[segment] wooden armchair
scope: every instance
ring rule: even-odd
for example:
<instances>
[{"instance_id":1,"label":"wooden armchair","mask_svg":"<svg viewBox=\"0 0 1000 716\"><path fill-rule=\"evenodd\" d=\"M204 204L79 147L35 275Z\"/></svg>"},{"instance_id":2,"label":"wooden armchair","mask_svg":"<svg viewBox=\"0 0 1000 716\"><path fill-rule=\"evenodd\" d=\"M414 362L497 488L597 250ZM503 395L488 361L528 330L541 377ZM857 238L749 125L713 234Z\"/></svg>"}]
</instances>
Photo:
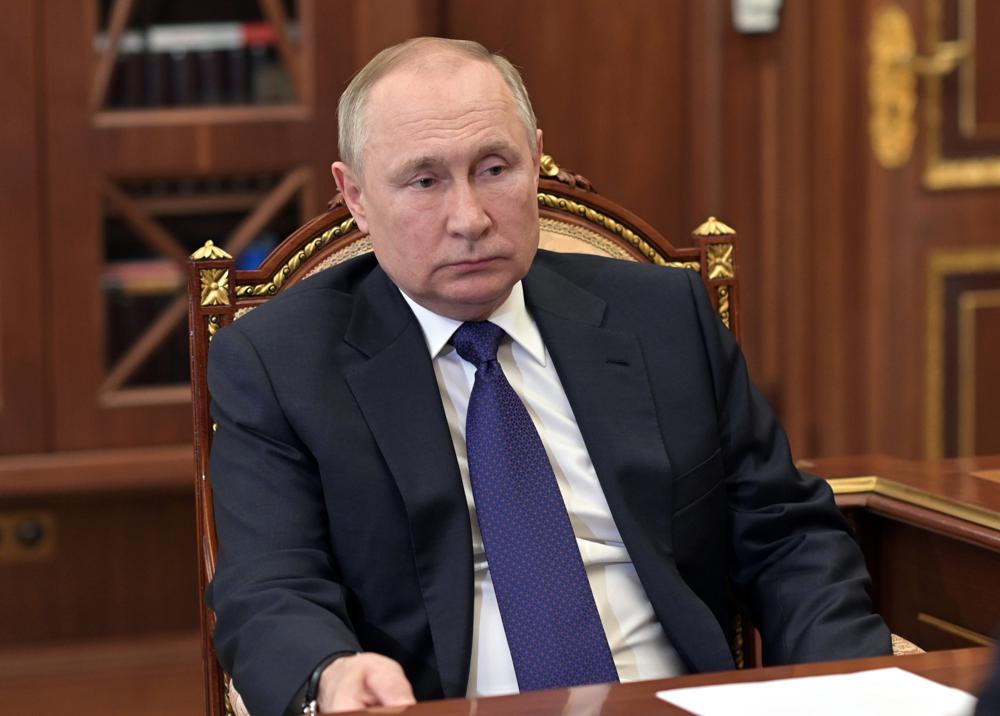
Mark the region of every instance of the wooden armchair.
<instances>
[{"instance_id":1,"label":"wooden armchair","mask_svg":"<svg viewBox=\"0 0 1000 716\"><path fill-rule=\"evenodd\" d=\"M311 274L371 250L370 240L358 230L348 210L335 198L329 210L305 224L286 239L254 270L236 270L234 259L222 248L208 243L192 255L189 264L189 305L191 372L194 419L195 477L200 583L202 592L213 576L217 551L209 460L213 429L206 378L207 348L217 330ZM540 245L550 250L598 254L628 260L681 267L699 272L723 321L739 339L739 304L734 231L712 217L694 231L694 247L677 248L640 218L594 191L588 180L559 168L549 156L543 157L538 197L540 212ZM215 615L203 603L201 609L207 713L212 716L238 712L241 706L217 660L212 643ZM751 664L754 650L749 630L737 625L734 649L738 665Z\"/></svg>"}]
</instances>

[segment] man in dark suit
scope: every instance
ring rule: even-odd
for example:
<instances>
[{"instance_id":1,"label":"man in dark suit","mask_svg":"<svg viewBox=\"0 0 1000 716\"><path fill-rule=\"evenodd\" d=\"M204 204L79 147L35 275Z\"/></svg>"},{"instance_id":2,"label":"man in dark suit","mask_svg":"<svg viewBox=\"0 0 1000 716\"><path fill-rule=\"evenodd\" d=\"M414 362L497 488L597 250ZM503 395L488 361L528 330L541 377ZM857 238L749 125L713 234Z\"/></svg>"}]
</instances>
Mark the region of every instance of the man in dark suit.
<instances>
[{"instance_id":1,"label":"man in dark suit","mask_svg":"<svg viewBox=\"0 0 1000 716\"><path fill-rule=\"evenodd\" d=\"M871 610L863 561L824 483L795 471L781 427L748 379L742 356L692 273L599 258L538 252L537 178L542 139L516 69L473 43L420 39L386 50L359 73L340 102L341 161L333 164L334 177L361 230L369 234L375 251L301 283L217 334L210 355L209 381L217 430L211 462L220 553L209 600L218 613L216 648L254 716L278 715L303 692L325 711L600 681L629 680L731 668L732 595L747 605L762 633L765 661L782 663L891 653L889 632Z\"/></svg>"}]
</instances>

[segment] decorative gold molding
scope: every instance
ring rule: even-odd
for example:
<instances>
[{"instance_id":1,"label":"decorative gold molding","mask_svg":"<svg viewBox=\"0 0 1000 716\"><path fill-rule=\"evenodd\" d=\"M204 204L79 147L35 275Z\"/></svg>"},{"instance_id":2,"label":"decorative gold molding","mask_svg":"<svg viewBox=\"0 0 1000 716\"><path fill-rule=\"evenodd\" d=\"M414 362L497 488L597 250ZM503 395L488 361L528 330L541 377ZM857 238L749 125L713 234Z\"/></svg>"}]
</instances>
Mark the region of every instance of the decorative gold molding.
<instances>
[{"instance_id":1,"label":"decorative gold molding","mask_svg":"<svg viewBox=\"0 0 1000 716\"><path fill-rule=\"evenodd\" d=\"M210 342L221 327L221 316L218 314L213 314L208 317L207 322L207 329L208 341Z\"/></svg>"},{"instance_id":2,"label":"decorative gold molding","mask_svg":"<svg viewBox=\"0 0 1000 716\"><path fill-rule=\"evenodd\" d=\"M925 77L925 110L926 138L925 143L926 163L923 177L925 186L932 190L965 189L1000 186L1000 156L983 157L963 159L948 159L943 157L941 135L943 119L943 79L940 75L930 74ZM932 47L941 44L941 30L943 22L943 0L926 0L927 42ZM963 35L971 28L974 35L974 22L967 19L972 12L974 18L974 4L965 0L960 6L960 30L963 34L961 41L971 48L974 38ZM970 71L963 67L964 72Z\"/></svg>"},{"instance_id":3,"label":"decorative gold molding","mask_svg":"<svg viewBox=\"0 0 1000 716\"><path fill-rule=\"evenodd\" d=\"M868 41L869 56L868 79L869 120L868 125L870 142L874 155L881 166L888 169L897 168L905 164L911 155L913 142L916 135L916 75L909 61L916 53L916 45L911 23L904 10L899 5L884 5L876 10L872 20Z\"/></svg>"},{"instance_id":4,"label":"decorative gold molding","mask_svg":"<svg viewBox=\"0 0 1000 716\"><path fill-rule=\"evenodd\" d=\"M745 668L744 641L744 620L741 613L737 613L733 618L733 635L731 645L731 649L736 668L741 669Z\"/></svg>"},{"instance_id":5,"label":"decorative gold molding","mask_svg":"<svg viewBox=\"0 0 1000 716\"><path fill-rule=\"evenodd\" d=\"M542 176L550 177L554 177L558 176L560 169L551 155L546 154L542 154L540 160L540 172Z\"/></svg>"},{"instance_id":6,"label":"decorative gold molding","mask_svg":"<svg viewBox=\"0 0 1000 716\"><path fill-rule=\"evenodd\" d=\"M288 277L296 271L299 267L303 263L317 251L331 241L342 236L355 227L355 221L352 217L329 229L308 243L301 249L283 266L273 275L270 281L258 284L237 285L236 292L237 297L246 297L270 295L275 294Z\"/></svg>"},{"instance_id":7,"label":"decorative gold molding","mask_svg":"<svg viewBox=\"0 0 1000 716\"><path fill-rule=\"evenodd\" d=\"M575 214L619 236L636 248L645 256L656 265L701 269L697 262L668 262L662 255L640 236L619 222L603 214L584 204L548 193L538 193L538 200L541 205Z\"/></svg>"},{"instance_id":8,"label":"decorative gold molding","mask_svg":"<svg viewBox=\"0 0 1000 716\"><path fill-rule=\"evenodd\" d=\"M734 259L734 249L733 244L727 243L716 243L707 245L708 278L711 280L718 279L728 279L733 278L735 274Z\"/></svg>"},{"instance_id":9,"label":"decorative gold molding","mask_svg":"<svg viewBox=\"0 0 1000 716\"><path fill-rule=\"evenodd\" d=\"M709 216L707 220L697 227L692 233L696 236L709 236L732 235L736 234L735 230L723 222L713 216Z\"/></svg>"},{"instance_id":10,"label":"decorative gold molding","mask_svg":"<svg viewBox=\"0 0 1000 716\"><path fill-rule=\"evenodd\" d=\"M959 37L969 48L969 58L961 67L959 71L958 92L958 122L959 130L963 137L971 139L976 138L977 131L981 128L976 117L975 57L976 23L975 0L959 0ZM988 130L995 131L999 128L995 125L987 125Z\"/></svg>"},{"instance_id":11,"label":"decorative gold molding","mask_svg":"<svg viewBox=\"0 0 1000 716\"><path fill-rule=\"evenodd\" d=\"M996 512L931 493L878 476L865 476L863 477L833 478L826 480L835 495L854 494L874 494L897 500L904 503L921 507L994 530L1000 531L1000 513Z\"/></svg>"},{"instance_id":12,"label":"decorative gold molding","mask_svg":"<svg viewBox=\"0 0 1000 716\"><path fill-rule=\"evenodd\" d=\"M938 617L920 611L917 615L917 621L926 624L952 635L966 640L972 643L983 646L992 646L996 643L995 640L981 633L953 623Z\"/></svg>"},{"instance_id":13,"label":"decorative gold molding","mask_svg":"<svg viewBox=\"0 0 1000 716\"><path fill-rule=\"evenodd\" d=\"M942 250L932 253L928 260L926 297L927 303L926 355L925 410L925 435L926 457L934 459L943 457L944 403L944 360L945 342L944 329L945 319L944 292L945 282L948 276L992 272L1000 272L1000 246L951 250Z\"/></svg>"},{"instance_id":14,"label":"decorative gold molding","mask_svg":"<svg viewBox=\"0 0 1000 716\"><path fill-rule=\"evenodd\" d=\"M216 246L212 240L207 240L205 244L190 255L190 259L195 260L209 260L232 259L233 257L226 251L220 247Z\"/></svg>"},{"instance_id":15,"label":"decorative gold molding","mask_svg":"<svg viewBox=\"0 0 1000 716\"><path fill-rule=\"evenodd\" d=\"M837 478L827 480L831 487L835 495L856 494L874 492L878 482L878 478L874 476L863 476L859 477Z\"/></svg>"},{"instance_id":16,"label":"decorative gold molding","mask_svg":"<svg viewBox=\"0 0 1000 716\"><path fill-rule=\"evenodd\" d=\"M959 298L958 333L957 339L958 347L958 456L971 456L976 454L976 408L977 402L976 379L976 311L982 308L1000 308L1000 288L990 290L975 290L963 292Z\"/></svg>"},{"instance_id":17,"label":"decorative gold molding","mask_svg":"<svg viewBox=\"0 0 1000 716\"><path fill-rule=\"evenodd\" d=\"M721 285L717 287L718 305L717 310L722 321L727 328L731 328L730 319L731 321L730 308L730 299L729 286Z\"/></svg>"},{"instance_id":18,"label":"decorative gold molding","mask_svg":"<svg viewBox=\"0 0 1000 716\"><path fill-rule=\"evenodd\" d=\"M229 305L229 271L225 269L205 269L200 271L201 295L201 306Z\"/></svg>"}]
</instances>

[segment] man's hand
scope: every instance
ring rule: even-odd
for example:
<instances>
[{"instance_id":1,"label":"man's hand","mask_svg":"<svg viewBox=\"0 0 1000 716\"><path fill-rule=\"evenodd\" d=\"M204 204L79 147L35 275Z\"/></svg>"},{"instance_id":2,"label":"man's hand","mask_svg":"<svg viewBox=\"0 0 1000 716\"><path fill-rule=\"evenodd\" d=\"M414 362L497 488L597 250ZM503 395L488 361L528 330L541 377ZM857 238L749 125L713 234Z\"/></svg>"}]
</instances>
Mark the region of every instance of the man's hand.
<instances>
[{"instance_id":1,"label":"man's hand","mask_svg":"<svg viewBox=\"0 0 1000 716\"><path fill-rule=\"evenodd\" d=\"M373 653L361 653L335 659L321 674L317 699L319 708L322 712L338 712L364 709L373 706L404 706L414 704L415 700L412 688L399 663L387 657Z\"/></svg>"}]
</instances>

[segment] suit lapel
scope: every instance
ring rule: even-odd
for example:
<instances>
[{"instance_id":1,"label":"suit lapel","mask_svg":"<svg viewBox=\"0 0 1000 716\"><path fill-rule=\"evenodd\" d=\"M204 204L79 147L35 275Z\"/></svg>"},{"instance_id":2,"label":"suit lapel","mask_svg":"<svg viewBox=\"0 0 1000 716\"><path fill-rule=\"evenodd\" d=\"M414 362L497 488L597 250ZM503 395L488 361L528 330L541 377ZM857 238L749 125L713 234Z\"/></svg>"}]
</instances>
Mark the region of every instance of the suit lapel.
<instances>
[{"instance_id":1,"label":"suit lapel","mask_svg":"<svg viewBox=\"0 0 1000 716\"><path fill-rule=\"evenodd\" d=\"M673 557L671 538L672 491L673 473L661 435L660 425L639 340L634 334L606 329L606 302L537 262L524 280L526 301L539 327L567 395L618 529L652 605L671 642L691 668L699 671L732 668L724 634L708 607L699 599L678 574Z\"/></svg>"},{"instance_id":2,"label":"suit lapel","mask_svg":"<svg viewBox=\"0 0 1000 716\"><path fill-rule=\"evenodd\" d=\"M463 696L466 691L471 650L473 583L471 528L461 478L427 347L420 326L398 291L380 269L375 269L355 295L355 307L345 340L369 358L348 372L347 379L395 481L407 512L417 569L445 697Z\"/></svg>"}]
</instances>

